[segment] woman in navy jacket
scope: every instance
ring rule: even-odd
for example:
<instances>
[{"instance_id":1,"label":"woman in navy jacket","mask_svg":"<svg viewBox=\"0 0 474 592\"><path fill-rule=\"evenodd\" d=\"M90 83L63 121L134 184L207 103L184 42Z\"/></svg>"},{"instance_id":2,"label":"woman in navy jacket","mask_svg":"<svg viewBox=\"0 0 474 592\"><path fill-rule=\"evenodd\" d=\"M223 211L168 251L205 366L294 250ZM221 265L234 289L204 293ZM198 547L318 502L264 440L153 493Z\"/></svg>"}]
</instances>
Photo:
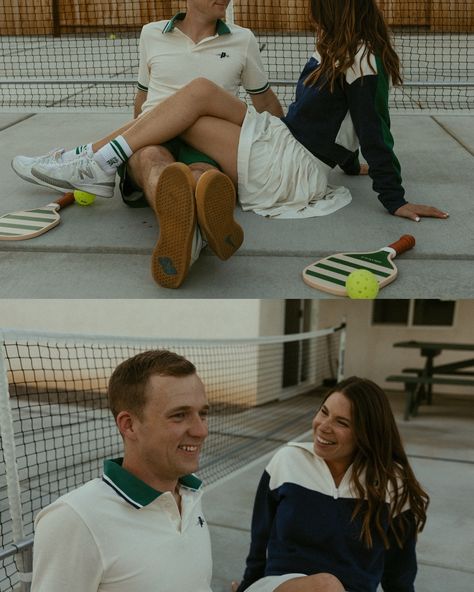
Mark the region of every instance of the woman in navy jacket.
<instances>
[{"instance_id":1,"label":"woman in navy jacket","mask_svg":"<svg viewBox=\"0 0 474 592\"><path fill-rule=\"evenodd\" d=\"M325 398L313 421L313 443L291 443L279 450L267 466L257 490L252 523L252 540L245 573L237 592L375 592L381 582L384 592L413 592L417 566L415 548L417 534L424 526L429 498L416 479L410 466L386 395L376 384L368 380L352 377L340 383Z\"/></svg>"}]
</instances>

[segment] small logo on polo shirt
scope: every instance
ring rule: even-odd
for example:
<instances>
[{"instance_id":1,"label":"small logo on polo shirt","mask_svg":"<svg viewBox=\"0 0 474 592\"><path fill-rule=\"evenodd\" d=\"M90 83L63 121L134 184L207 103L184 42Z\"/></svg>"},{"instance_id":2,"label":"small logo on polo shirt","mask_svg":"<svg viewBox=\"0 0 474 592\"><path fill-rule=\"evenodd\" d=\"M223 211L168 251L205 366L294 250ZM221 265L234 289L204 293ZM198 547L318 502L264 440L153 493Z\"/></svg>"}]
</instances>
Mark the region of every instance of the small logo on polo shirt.
<instances>
[{"instance_id":1,"label":"small logo on polo shirt","mask_svg":"<svg viewBox=\"0 0 474 592\"><path fill-rule=\"evenodd\" d=\"M205 522L204 521L202 517L200 515L198 518L198 523L201 528L203 527Z\"/></svg>"},{"instance_id":2,"label":"small logo on polo shirt","mask_svg":"<svg viewBox=\"0 0 474 592\"><path fill-rule=\"evenodd\" d=\"M215 54L222 59L227 57L227 58L231 57L226 52L222 52L219 54Z\"/></svg>"}]
</instances>

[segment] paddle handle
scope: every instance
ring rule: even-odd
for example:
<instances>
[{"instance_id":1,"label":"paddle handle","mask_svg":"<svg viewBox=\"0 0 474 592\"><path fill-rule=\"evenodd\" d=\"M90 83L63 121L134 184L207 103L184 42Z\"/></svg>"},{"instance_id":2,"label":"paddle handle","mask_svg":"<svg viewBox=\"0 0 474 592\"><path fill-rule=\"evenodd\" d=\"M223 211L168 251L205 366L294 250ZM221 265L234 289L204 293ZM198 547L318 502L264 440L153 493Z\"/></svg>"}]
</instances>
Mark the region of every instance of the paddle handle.
<instances>
[{"instance_id":1,"label":"paddle handle","mask_svg":"<svg viewBox=\"0 0 474 592\"><path fill-rule=\"evenodd\" d=\"M404 234L406 235L401 236L398 240L388 246L394 249L398 255L403 253L409 250L415 246L415 240L414 236L408 234Z\"/></svg>"},{"instance_id":2,"label":"paddle handle","mask_svg":"<svg viewBox=\"0 0 474 592\"><path fill-rule=\"evenodd\" d=\"M67 192L61 197L53 202L59 205L59 209L65 208L75 202L73 192Z\"/></svg>"}]
</instances>

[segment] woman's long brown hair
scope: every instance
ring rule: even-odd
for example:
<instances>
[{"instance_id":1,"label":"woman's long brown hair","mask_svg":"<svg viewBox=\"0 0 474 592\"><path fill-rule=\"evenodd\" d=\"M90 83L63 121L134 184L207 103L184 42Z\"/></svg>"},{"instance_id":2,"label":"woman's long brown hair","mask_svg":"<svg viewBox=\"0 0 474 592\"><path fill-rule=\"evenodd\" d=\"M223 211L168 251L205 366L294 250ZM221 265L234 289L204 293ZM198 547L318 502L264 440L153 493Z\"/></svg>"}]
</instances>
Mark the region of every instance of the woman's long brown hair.
<instances>
[{"instance_id":1,"label":"woman's long brown hair","mask_svg":"<svg viewBox=\"0 0 474 592\"><path fill-rule=\"evenodd\" d=\"M315 27L317 36L316 48L321 58L320 66L306 78L305 84L314 85L320 80L328 83L332 93L336 81L345 75L347 71L354 65L355 57L362 44L364 48L363 56L368 53L379 56L384 69L394 85L402 83L400 72L400 61L391 43L386 23L380 10L374 0L311 0L311 18Z\"/></svg>"},{"instance_id":2,"label":"woman's long brown hair","mask_svg":"<svg viewBox=\"0 0 474 592\"><path fill-rule=\"evenodd\" d=\"M356 377L351 377L339 383L328 393L323 402L334 392L340 392L351 402L352 412L352 423L356 444L356 450L352 466L352 483L356 491L358 500L352 516L353 520L366 507L362 517L362 525L361 538L369 548L373 546L372 529L382 538L385 548L389 548L389 539L383 527L383 519L386 512L386 500L388 492L391 501L388 518L388 531L393 533L397 545L402 547L407 535L408 524L405 515L401 515L406 505L410 508L414 518L416 532L420 532L426 523L426 510L429 503L429 497L418 482L408 461L394 417L386 394L379 386L369 380ZM400 515L400 519L395 522L395 517Z\"/></svg>"}]
</instances>

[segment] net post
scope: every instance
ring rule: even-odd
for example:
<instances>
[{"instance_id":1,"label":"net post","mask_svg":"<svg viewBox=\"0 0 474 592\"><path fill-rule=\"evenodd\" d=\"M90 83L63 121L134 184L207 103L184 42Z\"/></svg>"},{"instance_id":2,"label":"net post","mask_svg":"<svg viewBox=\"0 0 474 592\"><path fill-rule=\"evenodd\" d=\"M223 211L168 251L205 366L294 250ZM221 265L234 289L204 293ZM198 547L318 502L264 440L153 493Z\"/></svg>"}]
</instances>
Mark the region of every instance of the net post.
<instances>
[{"instance_id":1,"label":"net post","mask_svg":"<svg viewBox=\"0 0 474 592\"><path fill-rule=\"evenodd\" d=\"M341 326L341 332L339 344L338 358L337 381L338 383L342 381L344 377L345 367L344 369L345 357L346 331L346 319L344 316Z\"/></svg>"},{"instance_id":2,"label":"net post","mask_svg":"<svg viewBox=\"0 0 474 592\"><path fill-rule=\"evenodd\" d=\"M33 546L31 545L19 552L20 553L22 570L19 572L20 584L19 592L30 592L31 588L32 577L33 557Z\"/></svg>"},{"instance_id":3,"label":"net post","mask_svg":"<svg viewBox=\"0 0 474 592\"><path fill-rule=\"evenodd\" d=\"M0 332L0 434L2 442L4 456L8 501L12 526L13 542L16 543L24 539L21 498L21 492L16 454L16 450L13 426L13 419L11 411L9 389L7 374L7 366L5 358L5 348L3 336ZM24 555L22 552L18 557L18 563L17 565L19 573L31 571L30 567L25 569L24 560ZM29 588L21 588L22 592L27 592Z\"/></svg>"}]
</instances>

